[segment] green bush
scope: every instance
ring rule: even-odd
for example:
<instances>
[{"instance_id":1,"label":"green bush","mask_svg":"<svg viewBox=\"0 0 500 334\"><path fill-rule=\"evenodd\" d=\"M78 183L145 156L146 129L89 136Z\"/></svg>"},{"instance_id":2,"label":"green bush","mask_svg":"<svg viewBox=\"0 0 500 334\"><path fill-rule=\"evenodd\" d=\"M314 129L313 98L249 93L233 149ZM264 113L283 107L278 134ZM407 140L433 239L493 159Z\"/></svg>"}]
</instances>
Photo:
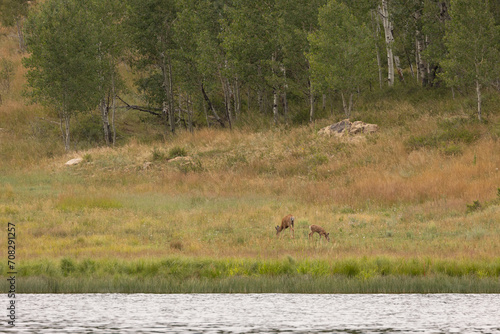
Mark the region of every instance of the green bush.
<instances>
[{"instance_id":1,"label":"green bush","mask_svg":"<svg viewBox=\"0 0 500 334\"><path fill-rule=\"evenodd\" d=\"M477 200L471 204L467 204L467 208L466 212L468 213L472 213L477 211L481 209L482 207L479 201Z\"/></svg>"},{"instance_id":2,"label":"green bush","mask_svg":"<svg viewBox=\"0 0 500 334\"><path fill-rule=\"evenodd\" d=\"M168 157L168 159L172 159L178 157L183 157L188 155L186 150L185 149L181 147L175 146L169 150Z\"/></svg>"}]
</instances>

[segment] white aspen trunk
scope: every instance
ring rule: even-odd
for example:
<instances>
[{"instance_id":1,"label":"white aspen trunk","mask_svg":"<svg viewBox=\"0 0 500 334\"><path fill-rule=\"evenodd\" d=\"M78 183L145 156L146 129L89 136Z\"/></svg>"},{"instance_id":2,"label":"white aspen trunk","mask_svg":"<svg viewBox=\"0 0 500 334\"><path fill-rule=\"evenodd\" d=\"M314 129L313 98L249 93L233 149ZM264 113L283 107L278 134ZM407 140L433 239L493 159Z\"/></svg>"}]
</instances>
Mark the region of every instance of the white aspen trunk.
<instances>
[{"instance_id":1,"label":"white aspen trunk","mask_svg":"<svg viewBox=\"0 0 500 334\"><path fill-rule=\"evenodd\" d=\"M353 106L353 95L355 94L351 93L350 95L349 102L349 109L348 107L349 116L350 118L352 110Z\"/></svg>"},{"instance_id":2,"label":"white aspen trunk","mask_svg":"<svg viewBox=\"0 0 500 334\"><path fill-rule=\"evenodd\" d=\"M424 43L422 39L422 34L420 30L416 28L415 35L415 51L416 73L416 80L422 84L424 84L425 77L425 68L426 66L422 54L424 50ZM419 27L419 23L422 15L420 11L416 11L414 14L415 24L416 22L416 27Z\"/></svg>"},{"instance_id":3,"label":"white aspen trunk","mask_svg":"<svg viewBox=\"0 0 500 334\"><path fill-rule=\"evenodd\" d=\"M219 77L223 91L224 99L224 103L226 118L228 120L229 128L232 129L232 121L231 110L230 95L228 81L223 75L222 72L220 65L219 67Z\"/></svg>"},{"instance_id":4,"label":"white aspen trunk","mask_svg":"<svg viewBox=\"0 0 500 334\"><path fill-rule=\"evenodd\" d=\"M403 70L400 66L400 61L399 56L394 56L394 63L398 73L399 77L402 82L404 82L404 79Z\"/></svg>"},{"instance_id":5,"label":"white aspen trunk","mask_svg":"<svg viewBox=\"0 0 500 334\"><path fill-rule=\"evenodd\" d=\"M189 94L187 97L187 103L188 121L189 130L192 134L194 132L193 123L193 111L191 107L191 102Z\"/></svg>"},{"instance_id":6,"label":"white aspen trunk","mask_svg":"<svg viewBox=\"0 0 500 334\"><path fill-rule=\"evenodd\" d=\"M114 72L113 70L111 74L112 86L112 142L113 146L115 146L116 140L116 131L115 124L116 104L116 90L115 83Z\"/></svg>"},{"instance_id":7,"label":"white aspen trunk","mask_svg":"<svg viewBox=\"0 0 500 334\"><path fill-rule=\"evenodd\" d=\"M235 115L237 121L240 117L241 113L241 99L239 83L238 77L235 78L234 89L234 97L235 111Z\"/></svg>"},{"instance_id":8,"label":"white aspen trunk","mask_svg":"<svg viewBox=\"0 0 500 334\"><path fill-rule=\"evenodd\" d=\"M372 25L373 35L376 52L377 62L378 67L379 83L379 88L382 88L383 82L382 65L379 47L377 42L380 32L380 30L379 15L374 14L374 10L371 10Z\"/></svg>"},{"instance_id":9,"label":"white aspen trunk","mask_svg":"<svg viewBox=\"0 0 500 334\"><path fill-rule=\"evenodd\" d=\"M170 130L174 135L176 126L175 123L175 116L174 103L173 84L173 80L172 75L173 77L172 67L170 57L168 60L168 105L169 111L168 109L169 115Z\"/></svg>"},{"instance_id":10,"label":"white aspen trunk","mask_svg":"<svg viewBox=\"0 0 500 334\"><path fill-rule=\"evenodd\" d=\"M66 152L70 152L70 117L69 113L65 110L65 105L60 115L60 127Z\"/></svg>"},{"instance_id":11,"label":"white aspen trunk","mask_svg":"<svg viewBox=\"0 0 500 334\"><path fill-rule=\"evenodd\" d=\"M103 71L99 70L100 79L100 83L99 90L101 92L102 96L99 106L101 113L102 127L103 131L104 139L106 146L109 146L110 142L110 129L108 111L108 104L106 101L106 97L107 93L105 91L105 76ZM98 56L99 68L103 68L103 60L101 48L101 43L99 42L98 50L99 50Z\"/></svg>"},{"instance_id":12,"label":"white aspen trunk","mask_svg":"<svg viewBox=\"0 0 500 334\"><path fill-rule=\"evenodd\" d=\"M65 117L65 147L66 151L69 151L70 149L70 118L69 114L66 114Z\"/></svg>"},{"instance_id":13,"label":"white aspen trunk","mask_svg":"<svg viewBox=\"0 0 500 334\"><path fill-rule=\"evenodd\" d=\"M228 93L227 99L228 97L227 103L228 111L228 115L231 125L233 122L233 113L231 100L233 97L234 96L231 85L230 84L228 79L227 78L225 79L227 90L227 95Z\"/></svg>"},{"instance_id":14,"label":"white aspen trunk","mask_svg":"<svg viewBox=\"0 0 500 334\"><path fill-rule=\"evenodd\" d=\"M184 116L183 118L182 109L182 95L183 94L179 93L178 110L178 119L181 127L183 122L185 126Z\"/></svg>"},{"instance_id":15,"label":"white aspen trunk","mask_svg":"<svg viewBox=\"0 0 500 334\"><path fill-rule=\"evenodd\" d=\"M103 97L100 104L101 113L103 130L105 142L106 146L109 146L110 142L110 129L108 113L108 108L105 97Z\"/></svg>"},{"instance_id":16,"label":"white aspen trunk","mask_svg":"<svg viewBox=\"0 0 500 334\"><path fill-rule=\"evenodd\" d=\"M416 36L415 41L415 53L416 71L416 78L417 82L420 82L419 59L419 51L418 47L419 47L418 43L418 39Z\"/></svg>"},{"instance_id":17,"label":"white aspen trunk","mask_svg":"<svg viewBox=\"0 0 500 334\"><path fill-rule=\"evenodd\" d=\"M476 89L477 99L478 117L479 121L482 121L482 113L481 106L482 102L481 89L479 80L476 79Z\"/></svg>"},{"instance_id":18,"label":"white aspen trunk","mask_svg":"<svg viewBox=\"0 0 500 334\"><path fill-rule=\"evenodd\" d=\"M272 62L271 67L272 67L273 87L273 108L272 106L273 113L274 125L278 124L278 89L276 81L276 76L274 67L276 59L276 57L274 53L273 52L272 58Z\"/></svg>"},{"instance_id":19,"label":"white aspen trunk","mask_svg":"<svg viewBox=\"0 0 500 334\"><path fill-rule=\"evenodd\" d=\"M382 17L383 24L385 36L387 54L388 70L388 86L394 86L394 63L393 56L392 45L394 41L392 30L393 29L392 24L389 20L388 5L388 0L382 0L382 8L379 7L379 12Z\"/></svg>"},{"instance_id":20,"label":"white aspen trunk","mask_svg":"<svg viewBox=\"0 0 500 334\"><path fill-rule=\"evenodd\" d=\"M17 16L16 23L17 28L19 43L19 48L21 52L25 52L26 50L22 26L22 18L20 15L18 18Z\"/></svg>"},{"instance_id":21,"label":"white aspen trunk","mask_svg":"<svg viewBox=\"0 0 500 334\"><path fill-rule=\"evenodd\" d=\"M315 115L314 102L314 98L313 85L311 79L309 79L309 95L310 113L310 122L313 123L314 121Z\"/></svg>"},{"instance_id":22,"label":"white aspen trunk","mask_svg":"<svg viewBox=\"0 0 500 334\"><path fill-rule=\"evenodd\" d=\"M284 82L283 89L283 111L284 115L285 123L288 123L288 109L287 92L288 86L287 84L286 69L284 65L283 66L282 64L281 69L283 73Z\"/></svg>"},{"instance_id":23,"label":"white aspen trunk","mask_svg":"<svg viewBox=\"0 0 500 334\"><path fill-rule=\"evenodd\" d=\"M166 134L169 130L173 133L175 133L175 114L173 97L172 80L172 70L169 58L168 60L165 55L162 55L162 64L161 68L163 76L163 87L165 94L165 99L162 105L162 112L164 120Z\"/></svg>"},{"instance_id":24,"label":"white aspen trunk","mask_svg":"<svg viewBox=\"0 0 500 334\"><path fill-rule=\"evenodd\" d=\"M224 101L226 112L226 117L227 117L230 129L232 128L232 120L231 99L231 95L230 88L228 82L228 80L222 77L222 74L220 74L223 88L224 96Z\"/></svg>"},{"instance_id":25,"label":"white aspen trunk","mask_svg":"<svg viewBox=\"0 0 500 334\"><path fill-rule=\"evenodd\" d=\"M329 89L328 95L330 98L329 97L330 103L330 114L333 118L334 114L334 91L333 93L331 89Z\"/></svg>"},{"instance_id":26,"label":"white aspen trunk","mask_svg":"<svg viewBox=\"0 0 500 334\"><path fill-rule=\"evenodd\" d=\"M166 129L165 128L166 133L168 132L168 128L169 112L168 101L164 100L162 104L162 114L164 121L164 122Z\"/></svg>"},{"instance_id":27,"label":"white aspen trunk","mask_svg":"<svg viewBox=\"0 0 500 334\"><path fill-rule=\"evenodd\" d=\"M383 84L382 64L379 48L377 46L376 50L377 60L378 67L379 81L379 88L382 88Z\"/></svg>"},{"instance_id":28,"label":"white aspen trunk","mask_svg":"<svg viewBox=\"0 0 500 334\"><path fill-rule=\"evenodd\" d=\"M247 90L247 111L249 114L251 107L251 95L250 88L248 85Z\"/></svg>"},{"instance_id":29,"label":"white aspen trunk","mask_svg":"<svg viewBox=\"0 0 500 334\"><path fill-rule=\"evenodd\" d=\"M287 95L286 88L283 92L283 108L285 123L288 124L288 106Z\"/></svg>"},{"instance_id":30,"label":"white aspen trunk","mask_svg":"<svg viewBox=\"0 0 500 334\"><path fill-rule=\"evenodd\" d=\"M353 103L353 93L351 93L349 97L349 101L346 101L346 99L343 91L341 93L343 108L346 118L348 118L348 120L351 116L351 112Z\"/></svg>"},{"instance_id":31,"label":"white aspen trunk","mask_svg":"<svg viewBox=\"0 0 500 334\"><path fill-rule=\"evenodd\" d=\"M259 84L258 91L258 100L259 112L262 113L263 113L263 93L262 88ZM258 77L261 78L262 76L262 71L260 65L258 67Z\"/></svg>"},{"instance_id":32,"label":"white aspen trunk","mask_svg":"<svg viewBox=\"0 0 500 334\"><path fill-rule=\"evenodd\" d=\"M274 123L277 124L278 124L278 92L276 88L273 88L273 115Z\"/></svg>"}]
</instances>

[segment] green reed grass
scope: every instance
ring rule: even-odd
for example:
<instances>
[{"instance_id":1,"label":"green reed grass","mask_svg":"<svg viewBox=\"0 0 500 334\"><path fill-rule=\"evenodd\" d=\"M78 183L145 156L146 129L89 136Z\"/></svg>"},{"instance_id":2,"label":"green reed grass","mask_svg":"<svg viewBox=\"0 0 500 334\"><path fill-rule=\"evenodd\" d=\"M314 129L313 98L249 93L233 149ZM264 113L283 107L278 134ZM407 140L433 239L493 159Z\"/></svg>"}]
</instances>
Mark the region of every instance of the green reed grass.
<instances>
[{"instance_id":1,"label":"green reed grass","mask_svg":"<svg viewBox=\"0 0 500 334\"><path fill-rule=\"evenodd\" d=\"M413 259L409 260L385 257L335 260L296 260L289 256L278 260L171 258L148 260L143 259L130 261L111 259L93 259L76 260L69 258L63 258L59 260L44 260L28 261L19 266L18 292L26 293L33 292L125 292L177 293L192 292L286 292L309 293L357 293L456 292L500 292L500 260L489 262L474 262L449 260ZM7 269L4 265L0 265L1 272L5 277ZM0 286L3 292L8 287L3 280Z\"/></svg>"},{"instance_id":2,"label":"green reed grass","mask_svg":"<svg viewBox=\"0 0 500 334\"><path fill-rule=\"evenodd\" d=\"M368 279L349 278L341 275L318 277L307 275L281 275L273 277L266 276L246 277L239 276L213 279L205 278L193 278L184 280L168 277L151 277L140 279L126 276L107 278L80 278L72 277L61 279L46 276L21 278L17 282L17 293L500 293L500 285L497 278L479 278L475 276L452 277L444 275L424 277L379 276ZM0 285L2 291L8 288L3 281Z\"/></svg>"}]
</instances>

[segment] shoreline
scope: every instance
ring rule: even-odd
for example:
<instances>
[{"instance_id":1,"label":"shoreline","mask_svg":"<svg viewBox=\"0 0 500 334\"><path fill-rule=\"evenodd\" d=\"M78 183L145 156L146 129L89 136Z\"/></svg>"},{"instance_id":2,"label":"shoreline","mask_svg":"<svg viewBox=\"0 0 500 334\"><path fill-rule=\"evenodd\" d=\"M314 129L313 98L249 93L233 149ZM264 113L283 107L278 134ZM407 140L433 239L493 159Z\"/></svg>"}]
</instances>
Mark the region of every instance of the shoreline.
<instances>
[{"instance_id":1,"label":"shoreline","mask_svg":"<svg viewBox=\"0 0 500 334\"><path fill-rule=\"evenodd\" d=\"M51 259L28 261L18 268L16 293L321 293L500 293L500 258L487 261L388 258L384 257L334 260L296 260L290 257L276 260L172 258L142 260L90 259L76 260L65 258L59 260ZM2 293L8 290L8 281L2 279L0 285ZM3 267L2 277L6 272Z\"/></svg>"}]
</instances>

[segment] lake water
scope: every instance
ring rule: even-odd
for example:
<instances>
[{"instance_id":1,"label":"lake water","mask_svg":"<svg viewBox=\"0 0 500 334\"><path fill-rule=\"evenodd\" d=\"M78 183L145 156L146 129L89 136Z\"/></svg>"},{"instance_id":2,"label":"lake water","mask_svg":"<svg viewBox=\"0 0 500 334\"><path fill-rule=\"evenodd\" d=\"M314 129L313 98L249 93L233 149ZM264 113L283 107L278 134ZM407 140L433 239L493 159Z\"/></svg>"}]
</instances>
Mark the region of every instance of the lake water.
<instances>
[{"instance_id":1,"label":"lake water","mask_svg":"<svg viewBox=\"0 0 500 334\"><path fill-rule=\"evenodd\" d=\"M3 310L0 332L37 333L247 333L419 333L500 333L500 294L491 294L372 295L312 294L18 294L16 306L16 327L7 329L7 296L2 294Z\"/></svg>"}]
</instances>

